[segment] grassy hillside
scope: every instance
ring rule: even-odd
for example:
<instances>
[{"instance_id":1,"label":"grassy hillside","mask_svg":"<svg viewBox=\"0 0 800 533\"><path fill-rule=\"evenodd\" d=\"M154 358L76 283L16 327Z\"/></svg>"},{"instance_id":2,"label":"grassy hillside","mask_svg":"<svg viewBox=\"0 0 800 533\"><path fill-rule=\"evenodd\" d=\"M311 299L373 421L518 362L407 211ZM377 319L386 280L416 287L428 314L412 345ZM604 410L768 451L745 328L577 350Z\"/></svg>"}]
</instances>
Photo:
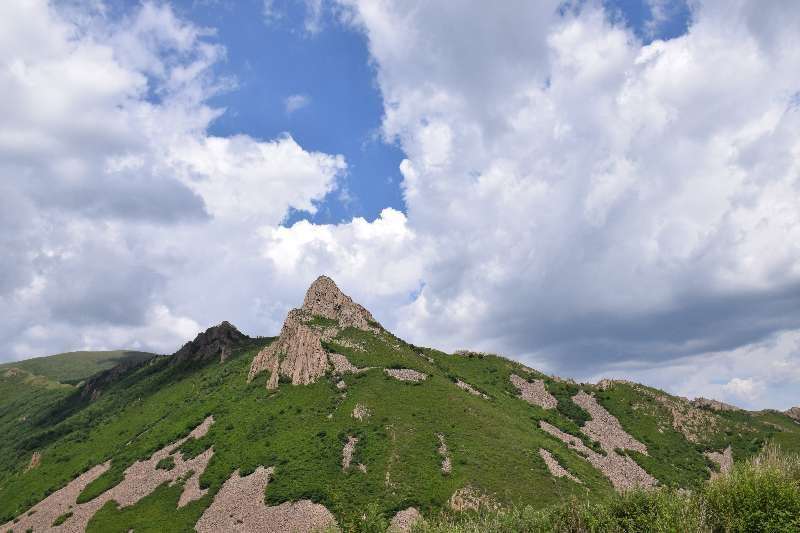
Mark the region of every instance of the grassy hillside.
<instances>
[{"instance_id":1,"label":"grassy hillside","mask_svg":"<svg viewBox=\"0 0 800 533\"><path fill-rule=\"evenodd\" d=\"M111 459L111 469L85 488L78 502L88 501L121 481L124 469L187 433L210 414L215 421L207 435L182 445L184 458L193 457L213 446L214 454L199 483L210 492L188 506L176 509L181 487L164 485L131 507L118 508L110 501L89 523L89 531L189 531L234 470L245 476L261 465L276 468L264 498L269 505L309 498L326 506L345 530L368 530L364 515L380 525L398 510L413 506L429 517L437 515L456 491L469 486L491 504L542 509L573 498L599 505L615 497L610 481L583 457L538 427L541 420L581 439L590 449L599 449L580 429L591 417L571 399L580 389L593 394L631 435L647 445L648 455L622 450L663 485L684 488L701 487L715 467L703 454L731 446L738 461L754 455L770 440L794 447L800 443L800 426L777 413L761 414L703 412L714 422L703 426L702 434L690 440L674 426L669 404L654 395L678 402L661 391L623 384L603 388L557 381L499 356L475 354L454 355L410 345L384 331L372 332L345 327L323 347L346 356L353 365L370 370L344 375L345 391L341 391L333 374L305 387L282 383L277 390L265 390L263 378L247 383L248 369L255 354L273 339L253 339L240 344L225 363L188 361L177 366L169 357L157 357L120 376L95 402L81 397L79 392L43 386L25 419L12 423L0 416L8 437L0 439L0 524L20 514L91 467ZM510 380L511 374L542 379L559 404L550 410L523 402ZM538 450L547 449L580 483L550 474ZM401 382L386 375L385 368L408 368L428 375L422 382ZM352 462L367 468L342 470L342 449L349 437L359 438ZM446 440L453 471L442 472L439 435ZM360 421L351 415L358 404L370 414ZM460 380L485 396L473 395L455 385ZM34 451L41 455L39 467L28 469ZM331 327L330 319L319 319L314 327Z\"/></svg>"},{"instance_id":2,"label":"grassy hillside","mask_svg":"<svg viewBox=\"0 0 800 533\"><path fill-rule=\"evenodd\" d=\"M110 351L81 351L69 352L0 364L0 373L12 367L23 369L32 374L43 376L51 380L71 384L76 384L92 375L124 362L132 362L141 361L151 358L154 354L145 352L124 350L114 350Z\"/></svg>"},{"instance_id":3,"label":"grassy hillside","mask_svg":"<svg viewBox=\"0 0 800 533\"><path fill-rule=\"evenodd\" d=\"M515 533L523 531L532 533L635 532L648 531L669 533L673 532L702 533L719 531L738 532L756 532L769 531L792 533L800 530L800 456L775 447L769 447L751 460L737 464L729 474L705 483L694 492L665 489L653 491L634 491L616 496L603 503L590 503L572 499L558 505L543 509L522 507L462 515L446 515L415 528L417 533Z\"/></svg>"}]
</instances>

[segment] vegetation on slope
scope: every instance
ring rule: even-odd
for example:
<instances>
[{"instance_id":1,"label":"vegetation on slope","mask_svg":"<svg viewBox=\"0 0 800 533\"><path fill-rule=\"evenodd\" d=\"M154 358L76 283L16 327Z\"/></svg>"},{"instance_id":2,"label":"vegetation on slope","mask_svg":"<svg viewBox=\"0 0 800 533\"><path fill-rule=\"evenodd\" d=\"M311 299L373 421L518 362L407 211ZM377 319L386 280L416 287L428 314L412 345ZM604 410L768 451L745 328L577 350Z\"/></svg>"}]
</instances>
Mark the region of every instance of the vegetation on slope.
<instances>
[{"instance_id":1,"label":"vegetation on slope","mask_svg":"<svg viewBox=\"0 0 800 533\"><path fill-rule=\"evenodd\" d=\"M178 362L161 356L118 375L94 401L71 387L46 389L23 429L7 424L9 438L0 441L0 523L18 515L92 466L111 460L111 469L85 488L78 501L88 501L117 484L128 466L185 435L210 414L216 420L206 436L185 442L180 451L190 458L213 446L214 454L199 483L210 491L202 499L176 511L180 486L163 486L133 506L121 509L108 503L89 524L89 530L120 531L167 528L173 531L189 531L227 478L237 469L243 477L262 465L276 468L265 495L268 505L308 498L329 507L345 530L365 530L371 524L383 524L397 511L413 505L429 516L439 512L456 490L469 486L496 502L532 512L573 498L588 507L602 505L614 493L608 480L579 455L538 428L542 419L591 443L579 429L589 415L570 399L579 390L591 391L633 436L647 444L650 454L633 458L664 484L694 488L708 478L710 465L703 455L709 446L741 436L737 459L756 451L748 444L780 436L786 442L800 442L800 425L778 424L779 414L737 421L738 415L717 415L719 432L710 429L707 442L691 443L671 428L669 412L656 408L641 410L647 396L636 390L617 386L606 391L550 379L509 360L486 354L451 355L410 345L384 331L370 332L349 328L324 345L327 350L344 354L353 365L370 370L343 376L347 391L340 391L332 374L308 386L281 385L276 391L265 390L262 378L246 383L252 357L271 339L249 339L242 342L222 365L218 359ZM513 373L544 381L559 403L556 409L543 409L520 400L508 377ZM537 450L548 449L581 483L551 476ZM401 382L386 375L383 368L409 368L428 375L422 383ZM354 468L342 471L342 447L349 437L359 438L352 464L366 464L367 472ZM452 473L441 472L438 433L445 437L452 462ZM463 380L488 397L476 396L455 386L454 380ZM367 407L371 415L360 421L351 416L357 403ZM42 453L39 468L25 469L34 451ZM336 325L329 318L315 321L320 328Z\"/></svg>"},{"instance_id":2,"label":"vegetation on slope","mask_svg":"<svg viewBox=\"0 0 800 533\"><path fill-rule=\"evenodd\" d=\"M414 529L418 533L509 533L526 532L535 533L634 532L647 531L668 533L679 531L689 533L724 532L795 532L800 530L800 456L783 451L773 444L751 460L738 463L730 473L706 482L693 491L681 491L667 487L652 491L637 490L618 495L599 503L573 498L563 504L540 510L529 506L464 514L444 514Z\"/></svg>"},{"instance_id":3,"label":"vegetation on slope","mask_svg":"<svg viewBox=\"0 0 800 533\"><path fill-rule=\"evenodd\" d=\"M12 367L20 368L32 374L43 376L51 380L71 384L76 384L92 375L124 362L135 362L147 360L155 355L146 352L123 350L114 350L112 351L79 351L62 353L53 355L0 364L0 374Z\"/></svg>"}]
</instances>

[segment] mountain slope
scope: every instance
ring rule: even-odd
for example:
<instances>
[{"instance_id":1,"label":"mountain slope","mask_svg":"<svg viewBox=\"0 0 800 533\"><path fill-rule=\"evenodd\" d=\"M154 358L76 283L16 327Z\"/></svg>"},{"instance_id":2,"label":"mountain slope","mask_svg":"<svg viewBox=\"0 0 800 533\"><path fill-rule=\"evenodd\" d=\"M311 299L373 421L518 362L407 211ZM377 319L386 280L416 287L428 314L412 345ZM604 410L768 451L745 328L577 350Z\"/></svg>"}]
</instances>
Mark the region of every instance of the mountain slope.
<instances>
[{"instance_id":1,"label":"mountain slope","mask_svg":"<svg viewBox=\"0 0 800 533\"><path fill-rule=\"evenodd\" d=\"M83 351L69 352L7 363L0 364L0 373L13 367L22 369L32 374L43 376L51 380L66 383L75 384L98 372L109 369L121 363L142 361L152 357L156 354L138 351L122 350L112 350L110 351Z\"/></svg>"},{"instance_id":2,"label":"mountain slope","mask_svg":"<svg viewBox=\"0 0 800 533\"><path fill-rule=\"evenodd\" d=\"M320 278L309 290L302 308L291 311L279 338L247 338L219 325L200 335L182 357L164 356L126 367L104 380L101 394L85 393L91 382L76 390L48 397L0 443L0 523L18 518L1 528L24 531L34 523L45 528L62 519L65 529L85 524L90 531L184 531L245 527L257 515L266 531L335 521L346 530L365 529L365 517L389 518L412 507L428 517L440 511L512 504L547 506L574 495L598 501L625 487L663 485L691 488L705 480L731 457L737 460L753 455L769 440L796 447L800 441L800 424L778 412L752 413L699 406L652 388L625 382L578 384L551 377L499 356L467 352L449 354L408 344L382 328L367 311L341 293L330 278ZM223 337L228 344L204 348Z\"/></svg>"}]
</instances>

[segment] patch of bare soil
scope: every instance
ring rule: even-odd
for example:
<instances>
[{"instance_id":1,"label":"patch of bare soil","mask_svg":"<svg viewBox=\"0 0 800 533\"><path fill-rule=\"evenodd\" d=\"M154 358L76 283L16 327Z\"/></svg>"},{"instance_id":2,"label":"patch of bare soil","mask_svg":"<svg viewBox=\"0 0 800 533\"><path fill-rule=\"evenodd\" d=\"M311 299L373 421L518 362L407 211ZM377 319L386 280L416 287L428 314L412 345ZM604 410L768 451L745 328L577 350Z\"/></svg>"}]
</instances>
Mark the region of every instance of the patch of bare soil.
<instances>
[{"instance_id":1,"label":"patch of bare soil","mask_svg":"<svg viewBox=\"0 0 800 533\"><path fill-rule=\"evenodd\" d=\"M400 381L417 382L423 381L427 378L426 374L410 369L385 369L384 371L391 377Z\"/></svg>"},{"instance_id":2,"label":"patch of bare soil","mask_svg":"<svg viewBox=\"0 0 800 533\"><path fill-rule=\"evenodd\" d=\"M546 409L551 409L557 406L557 399L547 391L543 381L539 380L529 381L515 374L511 374L510 379L511 383L518 389L521 398L531 404L539 406Z\"/></svg>"},{"instance_id":3,"label":"patch of bare soil","mask_svg":"<svg viewBox=\"0 0 800 533\"><path fill-rule=\"evenodd\" d=\"M440 433L436 434L440 444L437 451L442 458L441 471L446 474L450 474L452 471L452 464L451 459L444 435Z\"/></svg>"},{"instance_id":4,"label":"patch of bare soil","mask_svg":"<svg viewBox=\"0 0 800 533\"><path fill-rule=\"evenodd\" d=\"M539 450L539 454L543 460L549 471L554 477L565 477L577 483L582 483L581 481L560 465L554 456L547 450L540 448Z\"/></svg>"},{"instance_id":5,"label":"patch of bare soil","mask_svg":"<svg viewBox=\"0 0 800 533\"><path fill-rule=\"evenodd\" d=\"M489 397L485 394L479 391L473 387L469 384L460 380L456 380L456 386L464 390L473 395L478 396L489 401Z\"/></svg>"},{"instance_id":6,"label":"patch of bare soil","mask_svg":"<svg viewBox=\"0 0 800 533\"><path fill-rule=\"evenodd\" d=\"M719 472L711 470L711 479L714 479L731 471L733 464L733 459L732 450L729 445L726 449L721 452L705 452L704 455L719 466Z\"/></svg>"},{"instance_id":7,"label":"patch of bare soil","mask_svg":"<svg viewBox=\"0 0 800 533\"><path fill-rule=\"evenodd\" d=\"M33 515L24 515L14 527L14 531L25 531L29 528L38 531L45 529L62 532L83 532L89 521L99 509L109 501L114 500L122 507L129 507L150 494L160 485L165 482L175 483L184 476L191 474L185 485L178 504L180 507L203 496L207 492L199 488L199 477L205 470L213 454L213 447L192 459L185 461L177 449L190 438L199 438L205 435L213 421L213 417L208 417L188 435L154 453L150 458L144 461L138 461L124 471L124 480L88 503L76 504L77 497L87 485L110 467L110 462L95 467L35 506ZM175 466L170 470L156 468L157 463L170 455L173 459ZM59 526L51 528L52 522L67 511L72 512L72 516Z\"/></svg>"},{"instance_id":8,"label":"patch of bare soil","mask_svg":"<svg viewBox=\"0 0 800 533\"><path fill-rule=\"evenodd\" d=\"M456 491L451 497L448 502L450 508L457 512L466 511L493 510L499 508L499 504L491 497L482 493L476 489L470 486L466 486Z\"/></svg>"},{"instance_id":9,"label":"patch of bare soil","mask_svg":"<svg viewBox=\"0 0 800 533\"><path fill-rule=\"evenodd\" d=\"M609 479L616 490L623 491L635 487L648 487L655 486L657 481L639 466L633 459L616 453L613 449L609 450L604 447L605 455L598 453L584 445L579 438L564 432L545 421L540 421L541 429L562 441L570 448L576 451Z\"/></svg>"},{"instance_id":10,"label":"patch of bare soil","mask_svg":"<svg viewBox=\"0 0 800 533\"><path fill-rule=\"evenodd\" d=\"M357 403L352 412L352 417L360 421L366 420L370 415L371 413L367 407L362 404Z\"/></svg>"},{"instance_id":11,"label":"patch of bare soil","mask_svg":"<svg viewBox=\"0 0 800 533\"><path fill-rule=\"evenodd\" d=\"M422 521L423 517L415 507L410 507L396 513L392 519L388 531L391 533L402 533L411 531L415 524Z\"/></svg>"},{"instance_id":12,"label":"patch of bare soil","mask_svg":"<svg viewBox=\"0 0 800 533\"><path fill-rule=\"evenodd\" d=\"M335 518L324 506L305 500L284 503L277 506L266 506L263 496L274 469L261 466L248 476L240 477L238 470L225 482L209 507L203 514L195 526L195 530L200 533L237 532L292 533L318 531L336 525Z\"/></svg>"}]
</instances>

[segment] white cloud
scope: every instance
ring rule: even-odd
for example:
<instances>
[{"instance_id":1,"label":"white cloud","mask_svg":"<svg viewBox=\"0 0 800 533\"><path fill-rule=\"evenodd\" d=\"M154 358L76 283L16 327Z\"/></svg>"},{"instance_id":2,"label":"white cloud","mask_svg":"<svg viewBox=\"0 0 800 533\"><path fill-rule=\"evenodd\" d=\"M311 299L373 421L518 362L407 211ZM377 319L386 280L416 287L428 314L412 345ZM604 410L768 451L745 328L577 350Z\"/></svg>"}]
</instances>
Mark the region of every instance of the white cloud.
<instances>
[{"instance_id":1,"label":"white cloud","mask_svg":"<svg viewBox=\"0 0 800 533\"><path fill-rule=\"evenodd\" d=\"M800 88L800 32L790 29L797 5L771 6L753 2L696 2L687 35L643 45L629 29L611 21L598 1L560 9L558 3L538 2L503 10L486 10L479 4L342 1L352 22L366 33L385 103L384 136L399 142L408 158L402 163L409 227L424 250L422 293L397 316L400 332L414 341L454 347L472 345L534 360L564 373L589 375L605 367L629 374L640 365L656 365L699 354L720 353L759 342L776 332L800 327L795 311L800 301L800 201L798 164L800 115L795 96ZM698 359L687 372L705 374ZM749 378L733 373L726 380ZM769 391L758 401L769 402Z\"/></svg>"},{"instance_id":2,"label":"white cloud","mask_svg":"<svg viewBox=\"0 0 800 533\"><path fill-rule=\"evenodd\" d=\"M284 104L285 110L287 114L291 114L298 110L306 107L310 105L311 101L310 97L306 95L300 94L291 95L284 100Z\"/></svg>"},{"instance_id":3,"label":"white cloud","mask_svg":"<svg viewBox=\"0 0 800 533\"><path fill-rule=\"evenodd\" d=\"M209 124L223 112L207 104L212 96L235 87L235 82L213 71L225 58L225 49L215 42L213 32L180 19L167 5L145 2L115 20L99 6L68 6L62 11L43 1L2 3L0 7L0 113L4 117L0 127L0 305L9 310L0 321L1 357L18 357L80 347L138 347L171 352L201 328L254 309L245 329L271 322L280 310L265 309L260 299L270 292L261 279L269 275L270 263L259 256L253 227L278 226L290 208L315 212L317 202L333 189L347 166L342 156L306 151L289 135L266 141L244 135L221 137L208 135Z\"/></svg>"}]
</instances>

